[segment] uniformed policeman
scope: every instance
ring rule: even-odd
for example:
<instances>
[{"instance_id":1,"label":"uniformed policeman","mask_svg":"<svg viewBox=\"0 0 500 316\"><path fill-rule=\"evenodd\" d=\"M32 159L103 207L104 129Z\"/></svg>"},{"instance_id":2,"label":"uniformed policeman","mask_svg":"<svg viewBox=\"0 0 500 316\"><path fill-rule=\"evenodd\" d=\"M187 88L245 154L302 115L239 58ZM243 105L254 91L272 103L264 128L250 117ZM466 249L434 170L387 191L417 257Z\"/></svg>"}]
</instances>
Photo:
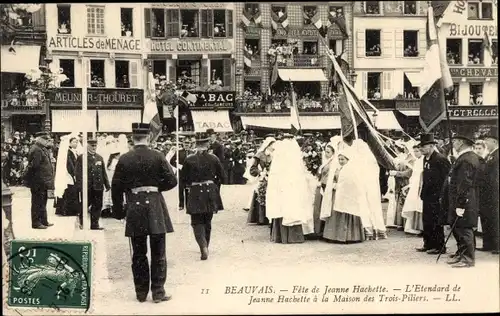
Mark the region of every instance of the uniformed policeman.
<instances>
[{"instance_id":1,"label":"uniformed policeman","mask_svg":"<svg viewBox=\"0 0 500 316\"><path fill-rule=\"evenodd\" d=\"M209 144L209 139L201 136L196 139L197 152L188 156L181 171L180 176L187 189L186 200L186 211L191 217L191 225L193 229L196 240L199 246L202 260L208 259L208 250L211 234L211 222L214 214L222 209L222 202L218 185L216 180L225 178L223 167L219 159L214 155L208 152Z\"/></svg>"},{"instance_id":2,"label":"uniformed policeman","mask_svg":"<svg viewBox=\"0 0 500 316\"><path fill-rule=\"evenodd\" d=\"M166 281L166 253L165 234L173 232L173 228L164 198L161 192L173 189L177 184L176 176L162 153L149 148L149 124L135 123L132 126L134 149L122 155L117 163L112 182L113 213L117 219L126 218L125 236L130 237L133 251L132 260L132 269L137 300L141 302L146 301L151 280L151 289L153 301L157 303L170 300L171 296L165 294L164 285ZM151 269L150 269L147 256L147 239L148 235L151 252ZM123 207L123 196L125 192L127 204Z\"/></svg>"}]
</instances>

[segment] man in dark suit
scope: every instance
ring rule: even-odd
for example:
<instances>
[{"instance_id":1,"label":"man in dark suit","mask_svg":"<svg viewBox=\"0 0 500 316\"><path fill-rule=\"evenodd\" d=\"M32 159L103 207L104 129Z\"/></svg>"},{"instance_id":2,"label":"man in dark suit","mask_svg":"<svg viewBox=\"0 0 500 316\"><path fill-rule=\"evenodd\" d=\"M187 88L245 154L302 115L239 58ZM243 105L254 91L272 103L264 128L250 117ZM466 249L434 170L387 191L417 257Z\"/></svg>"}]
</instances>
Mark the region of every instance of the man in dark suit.
<instances>
[{"instance_id":1,"label":"man in dark suit","mask_svg":"<svg viewBox=\"0 0 500 316\"><path fill-rule=\"evenodd\" d=\"M450 163L445 156L438 152L436 148L436 142L433 134L423 134L420 141L422 153L425 155L424 160L423 178L421 187L420 196L423 202L423 209L422 213L423 221L423 236L424 244L422 248L418 248L417 251L422 252L426 252L429 254L439 254L444 244L444 233L443 226L445 223L445 215L440 204L441 193L447 176L450 169Z\"/></svg>"},{"instance_id":2,"label":"man in dark suit","mask_svg":"<svg viewBox=\"0 0 500 316\"><path fill-rule=\"evenodd\" d=\"M117 219L126 219L125 237L130 237L133 251L132 260L132 268L136 297L139 302L145 302L149 291L150 283L153 301L157 303L170 300L172 295L166 295L164 287L166 280L167 263L166 258L166 241L165 234L173 232L173 227L162 192L173 189L177 184L176 176L163 154L155 150L149 148L149 124L139 123L133 123L132 129L134 144L134 149L122 155L118 161L112 181L113 213ZM148 235L151 252L151 268L149 264L147 254L148 244L147 246ZM124 208L123 199L124 192L126 196L127 202Z\"/></svg>"},{"instance_id":3,"label":"man in dark suit","mask_svg":"<svg viewBox=\"0 0 500 316\"><path fill-rule=\"evenodd\" d=\"M499 174L498 135L498 127L492 127L489 133L481 137L483 139L489 152L485 159L484 170L483 187L479 189L485 194L481 194L480 201L480 216L483 232L483 247L477 250L484 251L490 251L494 254L499 254L499 248L500 244L499 237L500 230L499 225Z\"/></svg>"},{"instance_id":4,"label":"man in dark suit","mask_svg":"<svg viewBox=\"0 0 500 316\"><path fill-rule=\"evenodd\" d=\"M452 232L457 243L458 250L448 263L457 268L462 267L473 267L475 263L475 251L474 233L473 228L477 226L479 206L477 182L480 168L480 157L471 150L474 142L468 132L455 135L452 139L453 148L457 154L455 163L453 164L446 183L443 198L447 207L447 221L449 225L456 224Z\"/></svg>"},{"instance_id":5,"label":"man in dark suit","mask_svg":"<svg viewBox=\"0 0 500 316\"><path fill-rule=\"evenodd\" d=\"M45 229L54 225L48 222L47 215L48 190L54 190L54 172L50 154L50 149L53 145L53 141L48 132L41 132L36 134L35 142L30 149L28 156L28 165L24 175L24 179L31 192L31 216L32 228L37 229Z\"/></svg>"},{"instance_id":6,"label":"man in dark suit","mask_svg":"<svg viewBox=\"0 0 500 316\"><path fill-rule=\"evenodd\" d=\"M106 170L106 166L102 157L96 153L97 143L97 139L88 139L87 170L88 177L87 181L88 195L88 205L90 209L90 226L91 230L102 230L103 228L99 226L99 221L102 209L104 189L107 191L110 190L110 185ZM82 192L83 184L83 155L80 155L77 159L76 176L77 182L77 186L80 192ZM80 225L83 225L83 210L80 210Z\"/></svg>"},{"instance_id":7,"label":"man in dark suit","mask_svg":"<svg viewBox=\"0 0 500 316\"><path fill-rule=\"evenodd\" d=\"M186 142L187 138L183 138L184 142L179 144L178 154L173 156L170 161L170 165L178 169L178 172L182 170L185 160L188 155L187 147L188 149L190 143ZM179 205L179 210L183 210L185 206L185 187L183 181L179 177L178 190Z\"/></svg>"},{"instance_id":8,"label":"man in dark suit","mask_svg":"<svg viewBox=\"0 0 500 316\"><path fill-rule=\"evenodd\" d=\"M197 152L187 157L183 168L181 171L180 176L188 189L186 199L187 214L191 215L191 225L193 229L196 240L199 246L202 260L208 259L208 250L211 234L211 222L214 214L221 210L221 198L219 188L217 184L217 179L224 179L225 177L222 164L216 156L208 152L209 139L202 136L196 140Z\"/></svg>"},{"instance_id":9,"label":"man in dark suit","mask_svg":"<svg viewBox=\"0 0 500 316\"><path fill-rule=\"evenodd\" d=\"M206 133L211 136L210 137L210 144L209 148L216 157L219 158L220 162L223 163L224 161L224 148L221 143L217 140L217 135L214 131L213 129L207 129Z\"/></svg>"}]
</instances>

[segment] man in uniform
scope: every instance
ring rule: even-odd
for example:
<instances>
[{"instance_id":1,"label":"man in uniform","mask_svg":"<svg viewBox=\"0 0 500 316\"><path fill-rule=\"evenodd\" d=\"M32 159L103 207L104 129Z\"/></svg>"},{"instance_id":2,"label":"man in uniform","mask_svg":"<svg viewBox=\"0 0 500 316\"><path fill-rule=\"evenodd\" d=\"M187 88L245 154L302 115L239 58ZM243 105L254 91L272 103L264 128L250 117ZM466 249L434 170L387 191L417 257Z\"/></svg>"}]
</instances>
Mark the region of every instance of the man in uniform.
<instances>
[{"instance_id":1,"label":"man in uniform","mask_svg":"<svg viewBox=\"0 0 500 316\"><path fill-rule=\"evenodd\" d=\"M457 268L466 267L473 267L475 263L475 240L473 228L477 226L479 206L477 182L481 165L480 157L471 150L474 142L469 134L473 134L464 132L456 135L452 139L453 148L457 154L455 163L453 164L446 183L443 199L447 208L447 221L449 225L455 224L452 232L457 243L458 250L448 263Z\"/></svg>"},{"instance_id":2,"label":"man in uniform","mask_svg":"<svg viewBox=\"0 0 500 316\"><path fill-rule=\"evenodd\" d=\"M214 155L219 159L222 164L224 160L224 148L221 143L217 140L217 135L213 129L207 129L206 133L210 135L210 143L209 150L211 150Z\"/></svg>"},{"instance_id":3,"label":"man in uniform","mask_svg":"<svg viewBox=\"0 0 500 316\"><path fill-rule=\"evenodd\" d=\"M133 123L132 129L134 144L134 149L122 155L116 167L112 182L113 213L117 219L126 218L125 236L130 237L133 251L132 260L132 269L137 301L142 302L146 301L151 282L152 299L156 303L170 300L171 296L165 293L164 285L166 281L166 272L167 268L165 234L173 232L173 226L163 197L161 192L173 189L177 184L176 176L162 153L149 148L149 124L139 123ZM148 262L147 251L148 247L147 243L148 235L151 252L151 270ZM123 193L126 193L127 205L123 207Z\"/></svg>"},{"instance_id":4,"label":"man in uniform","mask_svg":"<svg viewBox=\"0 0 500 316\"><path fill-rule=\"evenodd\" d=\"M186 201L186 208L187 212L191 217L191 225L193 229L196 240L199 246L202 260L208 259L208 250L211 234L211 222L214 214L221 210L221 198L219 188L217 184L218 179L224 179L225 177L222 164L216 156L208 152L209 142L209 138L203 138L201 134L196 143L197 149L196 153L188 156L180 173L180 177L187 188Z\"/></svg>"},{"instance_id":5,"label":"man in uniform","mask_svg":"<svg viewBox=\"0 0 500 316\"><path fill-rule=\"evenodd\" d=\"M87 156L88 166L87 172L88 176L87 184L88 190L88 205L90 209L90 222L91 230L102 230L103 228L99 224L103 203L104 188L107 192L110 188L110 185L106 170L105 164L102 156L96 153L97 143L97 139L88 139L88 152ZM83 184L83 155L81 155L77 158L75 174L77 187L80 193L82 192ZM82 210L79 210L80 225L83 225L83 215Z\"/></svg>"},{"instance_id":6,"label":"man in uniform","mask_svg":"<svg viewBox=\"0 0 500 316\"><path fill-rule=\"evenodd\" d=\"M188 148L190 147L189 138L185 137L181 138L178 139L183 141L179 144L179 148L178 153L171 158L169 162L171 166L175 167L178 170L182 170L185 160L188 155ZM183 181L179 178L178 188L179 210L183 210L185 206L185 187Z\"/></svg>"},{"instance_id":7,"label":"man in uniform","mask_svg":"<svg viewBox=\"0 0 500 316\"><path fill-rule=\"evenodd\" d=\"M422 153L425 155L424 160L423 178L421 187L420 196L423 202L423 209L422 213L423 221L423 237L424 243L423 247L416 250L419 252L426 252L429 254L439 254L444 244L444 234L443 225L445 221L444 214L440 202L441 193L450 169L450 163L445 156L438 152L436 148L436 142L433 134L423 134L420 141Z\"/></svg>"},{"instance_id":8,"label":"man in uniform","mask_svg":"<svg viewBox=\"0 0 500 316\"><path fill-rule=\"evenodd\" d=\"M499 248L500 244L499 237L500 232L499 225L499 174L498 135L498 127L492 127L489 133L482 136L489 153L485 158L483 186L480 190L485 193L481 195L480 202L480 216L483 232L483 247L477 250L484 251L490 251L494 254L499 254Z\"/></svg>"}]
</instances>

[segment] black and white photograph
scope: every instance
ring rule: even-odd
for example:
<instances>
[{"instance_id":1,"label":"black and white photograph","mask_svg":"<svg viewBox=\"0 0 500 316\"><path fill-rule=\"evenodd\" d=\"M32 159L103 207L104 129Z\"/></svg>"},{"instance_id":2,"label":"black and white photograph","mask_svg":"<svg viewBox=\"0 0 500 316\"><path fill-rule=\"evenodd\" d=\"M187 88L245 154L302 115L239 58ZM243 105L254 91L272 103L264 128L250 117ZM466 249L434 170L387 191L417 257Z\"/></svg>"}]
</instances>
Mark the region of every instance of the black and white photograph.
<instances>
[{"instance_id":1,"label":"black and white photograph","mask_svg":"<svg viewBox=\"0 0 500 316\"><path fill-rule=\"evenodd\" d=\"M498 51L497 4L496 0L466 1L377 1L130 3L16 3L0 5L1 55L3 313L7 315L88 314L93 315L326 314L499 313L500 241L498 147Z\"/></svg>"}]
</instances>

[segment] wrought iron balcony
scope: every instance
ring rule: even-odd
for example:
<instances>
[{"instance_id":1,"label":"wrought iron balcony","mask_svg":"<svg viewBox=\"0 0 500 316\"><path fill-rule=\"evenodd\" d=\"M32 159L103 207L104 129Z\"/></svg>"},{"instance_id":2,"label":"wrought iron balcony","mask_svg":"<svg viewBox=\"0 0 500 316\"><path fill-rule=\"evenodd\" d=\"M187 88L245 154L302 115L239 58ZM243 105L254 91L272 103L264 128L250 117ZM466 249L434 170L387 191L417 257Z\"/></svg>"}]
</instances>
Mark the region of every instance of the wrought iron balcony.
<instances>
[{"instance_id":1,"label":"wrought iron balcony","mask_svg":"<svg viewBox=\"0 0 500 316\"><path fill-rule=\"evenodd\" d=\"M322 68L326 67L325 62L325 56L314 55L304 54L298 54L288 57L278 58L278 66L281 68Z\"/></svg>"}]
</instances>

